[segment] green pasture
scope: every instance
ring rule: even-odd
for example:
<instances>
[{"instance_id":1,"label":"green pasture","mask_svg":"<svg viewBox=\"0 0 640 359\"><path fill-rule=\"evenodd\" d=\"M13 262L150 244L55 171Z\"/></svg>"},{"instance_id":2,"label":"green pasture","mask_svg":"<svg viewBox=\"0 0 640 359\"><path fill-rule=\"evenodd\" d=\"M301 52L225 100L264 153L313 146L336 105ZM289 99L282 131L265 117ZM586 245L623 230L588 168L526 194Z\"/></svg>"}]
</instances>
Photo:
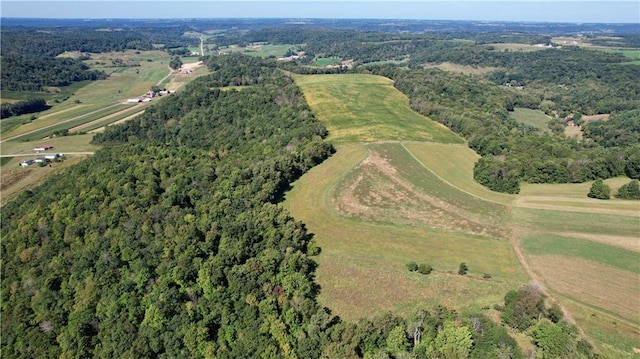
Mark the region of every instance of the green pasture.
<instances>
[{"instance_id":1,"label":"green pasture","mask_svg":"<svg viewBox=\"0 0 640 359\"><path fill-rule=\"evenodd\" d=\"M540 228L543 230L551 232L571 232L632 237L638 237L640 218L637 212L635 216L628 216L609 214L565 211L514 207L511 214L514 225L519 225L531 228Z\"/></svg>"},{"instance_id":2,"label":"green pasture","mask_svg":"<svg viewBox=\"0 0 640 359\"><path fill-rule=\"evenodd\" d=\"M581 258L610 266L616 268L640 274L640 254L598 242L550 234L533 234L520 237L520 242L523 248L529 255L543 255L550 254Z\"/></svg>"},{"instance_id":3,"label":"green pasture","mask_svg":"<svg viewBox=\"0 0 640 359\"><path fill-rule=\"evenodd\" d=\"M565 306L571 313L580 326L591 338L595 340L597 348L603 354L605 358L620 358L631 359L636 358L639 356L633 352L633 348L638 346L638 330L637 326L627 324L603 314L599 309L576 301L570 298L565 297L561 297Z\"/></svg>"},{"instance_id":4,"label":"green pasture","mask_svg":"<svg viewBox=\"0 0 640 359\"><path fill-rule=\"evenodd\" d=\"M285 55L289 49L293 49L295 52L295 49L304 45L288 44L262 44L258 45L254 45L245 47L233 47L225 50L225 51L230 50L233 52L242 52L247 55L251 56L264 57L281 57Z\"/></svg>"},{"instance_id":5,"label":"green pasture","mask_svg":"<svg viewBox=\"0 0 640 359\"><path fill-rule=\"evenodd\" d=\"M137 115L143 113L146 106L141 104L142 105L137 106L114 113L108 116L103 117L102 119L98 118L93 122L73 132L85 133L108 125L132 116Z\"/></svg>"},{"instance_id":6,"label":"green pasture","mask_svg":"<svg viewBox=\"0 0 640 359\"><path fill-rule=\"evenodd\" d=\"M50 136L56 132L69 129L98 119L122 111L125 105L121 105L107 108L82 116L71 121L56 124L50 127L41 128L31 133L25 134L11 141L27 141L38 140Z\"/></svg>"},{"instance_id":7,"label":"green pasture","mask_svg":"<svg viewBox=\"0 0 640 359\"><path fill-rule=\"evenodd\" d=\"M338 64L341 62L341 58L337 57L329 57L327 58L319 57L314 60L314 61L317 66L321 66L322 67L330 65Z\"/></svg>"},{"instance_id":8,"label":"green pasture","mask_svg":"<svg viewBox=\"0 0 640 359\"><path fill-rule=\"evenodd\" d=\"M542 131L543 132L550 133L551 131L547 125L547 123L552 119L541 111L524 108L515 108L511 115L514 118L519 122L525 124L530 125Z\"/></svg>"},{"instance_id":9,"label":"green pasture","mask_svg":"<svg viewBox=\"0 0 640 359\"><path fill-rule=\"evenodd\" d=\"M113 105L105 107L89 107L83 104L53 112L49 112L33 121L26 122L22 125L6 133L2 133L4 138L22 135L28 132L36 130L37 132L30 135L32 138L43 137L54 131L75 126L75 125L90 121L94 119L114 113L122 109L125 105ZM61 122L74 119L66 123ZM18 140L25 140L21 136Z\"/></svg>"},{"instance_id":10,"label":"green pasture","mask_svg":"<svg viewBox=\"0 0 640 359\"><path fill-rule=\"evenodd\" d=\"M75 82L68 86L62 87L52 87L49 91L43 92L10 91L4 90L0 91L0 96L3 100L13 100L17 101L21 100L25 100L33 98L43 98L50 105L55 105L56 100L59 102L63 101L67 98L72 96L73 93L92 82L90 81L78 81L80 82Z\"/></svg>"},{"instance_id":11,"label":"green pasture","mask_svg":"<svg viewBox=\"0 0 640 359\"><path fill-rule=\"evenodd\" d=\"M6 165L14 158L12 157L0 157L0 168Z\"/></svg>"},{"instance_id":12,"label":"green pasture","mask_svg":"<svg viewBox=\"0 0 640 359\"><path fill-rule=\"evenodd\" d=\"M338 145L350 143L385 141L429 141L447 143L464 143L462 139L445 127L411 110L406 96L394 88L391 80L380 76L356 74L346 75L295 75L294 78L302 90L308 103L320 121L324 123L329 132L328 140Z\"/></svg>"},{"instance_id":13,"label":"green pasture","mask_svg":"<svg viewBox=\"0 0 640 359\"><path fill-rule=\"evenodd\" d=\"M2 155L27 154L34 154L34 158L41 155L36 155L33 149L38 146L46 144L51 144L54 148L46 152L49 153L82 152L94 152L101 147L95 145L89 144L93 137L93 134L84 134L80 135L73 135L42 140L20 141L10 141L2 143L1 149Z\"/></svg>"},{"instance_id":14,"label":"green pasture","mask_svg":"<svg viewBox=\"0 0 640 359\"><path fill-rule=\"evenodd\" d=\"M457 145L449 144L408 142L403 144L408 151L429 170L445 182L461 191L480 198L490 202L496 202L507 205L511 203L515 200L516 196L492 191L486 187L481 185L473 179L473 170L475 162L481 157L465 145Z\"/></svg>"}]
</instances>

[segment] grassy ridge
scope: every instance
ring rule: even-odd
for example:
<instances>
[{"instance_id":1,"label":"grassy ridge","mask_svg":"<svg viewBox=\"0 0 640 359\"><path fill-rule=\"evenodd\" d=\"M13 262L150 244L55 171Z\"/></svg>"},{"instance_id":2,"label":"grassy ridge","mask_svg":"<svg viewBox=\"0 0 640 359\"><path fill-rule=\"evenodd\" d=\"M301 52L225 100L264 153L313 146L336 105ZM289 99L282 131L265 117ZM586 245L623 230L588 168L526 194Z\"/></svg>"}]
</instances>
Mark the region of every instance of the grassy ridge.
<instances>
[{"instance_id":1,"label":"grassy ridge","mask_svg":"<svg viewBox=\"0 0 640 359\"><path fill-rule=\"evenodd\" d=\"M327 194L346 174L368 156L367 147L360 145L341 146L333 157L313 169L294 184L292 189L286 196L285 206L315 234L314 238L323 250L316 260L319 264L317 272L317 279L322 288L320 300L323 305L328 305L340 316L351 319L372 315L388 310L407 314L420 305L442 303L457 308L469 306L476 308L499 303L506 291L527 279L519 264L512 249L506 241L496 240L445 232L419 227L378 224L340 216L328 205ZM416 276L405 269L406 262L430 263L437 271L433 276ZM445 271L455 272L460 261L466 261L469 265L472 276L465 278ZM489 282L480 278L483 273L489 273L495 278Z\"/></svg>"},{"instance_id":2,"label":"grassy ridge","mask_svg":"<svg viewBox=\"0 0 640 359\"><path fill-rule=\"evenodd\" d=\"M329 131L329 140L338 145L353 143L383 141L429 141L447 143L463 143L463 140L445 127L412 111L407 97L394 88L391 80L378 76L357 74L351 75L296 75L294 78L305 94L305 98L316 115L325 125Z\"/></svg>"}]
</instances>

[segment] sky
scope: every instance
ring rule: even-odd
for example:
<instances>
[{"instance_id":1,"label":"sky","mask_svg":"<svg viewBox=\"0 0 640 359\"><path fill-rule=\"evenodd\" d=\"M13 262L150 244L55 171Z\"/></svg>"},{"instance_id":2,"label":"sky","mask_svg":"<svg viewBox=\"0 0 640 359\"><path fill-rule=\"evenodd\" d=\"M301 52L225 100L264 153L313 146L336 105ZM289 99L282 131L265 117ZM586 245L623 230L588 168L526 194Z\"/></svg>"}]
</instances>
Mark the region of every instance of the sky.
<instances>
[{"instance_id":1,"label":"sky","mask_svg":"<svg viewBox=\"0 0 640 359\"><path fill-rule=\"evenodd\" d=\"M210 0L206 1L126 0L99 1L95 0L73 1L49 0L34 1L22 0L0 0L0 17L60 18L351 18L457 20L563 22L582 23L640 23L640 0L631 1L605 0L596 1L570 0L557 1L547 0L508 0L496 1L468 0L461 1L423 0L404 1L372 0L344 0L340 1L300 0L277 1L267 0L238 0L234 1Z\"/></svg>"}]
</instances>

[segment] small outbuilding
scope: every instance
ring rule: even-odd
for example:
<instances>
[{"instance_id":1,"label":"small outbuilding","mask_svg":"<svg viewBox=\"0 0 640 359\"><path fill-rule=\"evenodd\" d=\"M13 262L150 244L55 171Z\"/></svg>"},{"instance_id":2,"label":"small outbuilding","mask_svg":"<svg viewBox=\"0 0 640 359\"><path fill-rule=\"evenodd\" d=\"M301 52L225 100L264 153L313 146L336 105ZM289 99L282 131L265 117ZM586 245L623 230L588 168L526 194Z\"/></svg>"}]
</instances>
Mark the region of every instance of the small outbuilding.
<instances>
[{"instance_id":1,"label":"small outbuilding","mask_svg":"<svg viewBox=\"0 0 640 359\"><path fill-rule=\"evenodd\" d=\"M58 158L62 156L61 155L60 153L56 153L52 154L47 154L43 157L48 160L53 160Z\"/></svg>"}]
</instances>

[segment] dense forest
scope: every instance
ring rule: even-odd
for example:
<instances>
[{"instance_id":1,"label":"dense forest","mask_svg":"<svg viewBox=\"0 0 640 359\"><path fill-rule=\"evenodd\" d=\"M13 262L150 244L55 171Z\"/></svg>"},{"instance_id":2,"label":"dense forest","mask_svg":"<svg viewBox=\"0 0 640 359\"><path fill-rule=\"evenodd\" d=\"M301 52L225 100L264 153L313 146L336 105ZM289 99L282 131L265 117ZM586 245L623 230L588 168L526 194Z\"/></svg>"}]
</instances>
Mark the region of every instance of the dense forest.
<instances>
[{"instance_id":1,"label":"dense forest","mask_svg":"<svg viewBox=\"0 0 640 359\"><path fill-rule=\"evenodd\" d=\"M444 307L426 308L406 318L388 314L350 324L317 305L313 255L318 252L310 233L277 203L282 193L294 179L332 154L333 148L323 140L327 130L315 119L296 84L271 61L236 55L206 59L212 73L191 82L184 91L154 106L139 117L95 136L95 142L106 146L95 155L2 207L2 353L11 358L55 357L218 358L258 357L265 358L363 358L522 358L526 356L505 328L531 333L539 353L553 357L596 358L593 350L564 319L557 307L546 307L543 295L534 287L525 287L506 293L500 325L481 313L462 315ZM230 85L244 85L241 90L223 88Z\"/></svg>"}]
</instances>

